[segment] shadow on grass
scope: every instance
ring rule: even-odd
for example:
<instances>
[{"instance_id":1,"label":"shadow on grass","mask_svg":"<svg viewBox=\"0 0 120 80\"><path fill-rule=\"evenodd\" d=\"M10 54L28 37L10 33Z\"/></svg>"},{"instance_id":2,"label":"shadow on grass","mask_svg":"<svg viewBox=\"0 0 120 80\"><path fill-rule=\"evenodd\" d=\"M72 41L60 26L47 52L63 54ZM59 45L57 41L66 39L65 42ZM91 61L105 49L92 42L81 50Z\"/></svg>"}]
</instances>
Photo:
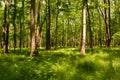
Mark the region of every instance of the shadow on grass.
<instances>
[{"instance_id":1,"label":"shadow on grass","mask_svg":"<svg viewBox=\"0 0 120 80\"><path fill-rule=\"evenodd\" d=\"M120 57L120 49L115 50L117 49L103 49L103 51L111 55L112 56L116 57Z\"/></svg>"}]
</instances>

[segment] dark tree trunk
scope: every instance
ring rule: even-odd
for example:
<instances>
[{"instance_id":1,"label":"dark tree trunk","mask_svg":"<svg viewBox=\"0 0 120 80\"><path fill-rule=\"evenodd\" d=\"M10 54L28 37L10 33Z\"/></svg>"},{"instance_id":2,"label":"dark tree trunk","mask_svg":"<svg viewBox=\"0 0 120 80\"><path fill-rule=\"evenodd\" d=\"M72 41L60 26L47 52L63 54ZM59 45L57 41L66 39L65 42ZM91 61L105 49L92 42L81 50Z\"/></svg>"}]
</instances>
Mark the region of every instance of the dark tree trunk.
<instances>
[{"instance_id":1,"label":"dark tree trunk","mask_svg":"<svg viewBox=\"0 0 120 80\"><path fill-rule=\"evenodd\" d=\"M65 47L65 43L66 45L65 41L66 39L65 38L66 34L65 25L65 20L63 20L63 28L62 33L65 35L62 35L62 47ZM60 46L60 43L59 44Z\"/></svg>"},{"instance_id":2,"label":"dark tree trunk","mask_svg":"<svg viewBox=\"0 0 120 80\"><path fill-rule=\"evenodd\" d=\"M19 14L20 18L20 44L19 42L20 51L21 51L23 43L23 37L22 32L23 34L24 21L24 0L22 0L22 9L20 13L19 12L20 16ZM21 14L21 12L22 12L22 13ZM21 17L21 15L22 15L22 16Z\"/></svg>"},{"instance_id":3,"label":"dark tree trunk","mask_svg":"<svg viewBox=\"0 0 120 80\"><path fill-rule=\"evenodd\" d=\"M22 25L21 18L21 14L19 15L20 19L20 41L19 46L21 52L22 44Z\"/></svg>"},{"instance_id":4,"label":"dark tree trunk","mask_svg":"<svg viewBox=\"0 0 120 80\"><path fill-rule=\"evenodd\" d=\"M35 52L35 46L36 48L35 41L35 0L31 0L31 4L30 15L30 56L32 56Z\"/></svg>"},{"instance_id":5,"label":"dark tree trunk","mask_svg":"<svg viewBox=\"0 0 120 80\"><path fill-rule=\"evenodd\" d=\"M83 4L82 15L82 28L81 41L81 49L80 54L84 55L85 53L86 39L86 20L87 6L87 0L83 0Z\"/></svg>"},{"instance_id":6,"label":"dark tree trunk","mask_svg":"<svg viewBox=\"0 0 120 80\"><path fill-rule=\"evenodd\" d=\"M89 24L88 24L90 36L89 35L90 41L90 46L92 53L93 51L93 35L91 27L91 21L90 14L88 6L88 3L87 6L88 18Z\"/></svg>"},{"instance_id":7,"label":"dark tree trunk","mask_svg":"<svg viewBox=\"0 0 120 80\"><path fill-rule=\"evenodd\" d=\"M111 36L110 29L110 1L108 0L104 0L104 3L108 5L109 7L104 9L104 13L105 25L106 30L105 39L105 45L106 47L110 47Z\"/></svg>"},{"instance_id":8,"label":"dark tree trunk","mask_svg":"<svg viewBox=\"0 0 120 80\"><path fill-rule=\"evenodd\" d=\"M56 32L55 37L55 49L57 49L58 43L58 21L59 9L58 4L58 0L56 0L56 27L55 34Z\"/></svg>"},{"instance_id":9,"label":"dark tree trunk","mask_svg":"<svg viewBox=\"0 0 120 80\"><path fill-rule=\"evenodd\" d=\"M50 12L50 0L48 0L47 4L48 2L47 12L47 16L46 29L46 49L49 50L50 50L51 47L50 42L50 30L51 22L50 17L51 19Z\"/></svg>"},{"instance_id":10,"label":"dark tree trunk","mask_svg":"<svg viewBox=\"0 0 120 80\"><path fill-rule=\"evenodd\" d=\"M15 53L16 45L16 12L17 14L16 7L17 2L18 1L14 0L14 13L13 20L14 32L14 51Z\"/></svg>"}]
</instances>

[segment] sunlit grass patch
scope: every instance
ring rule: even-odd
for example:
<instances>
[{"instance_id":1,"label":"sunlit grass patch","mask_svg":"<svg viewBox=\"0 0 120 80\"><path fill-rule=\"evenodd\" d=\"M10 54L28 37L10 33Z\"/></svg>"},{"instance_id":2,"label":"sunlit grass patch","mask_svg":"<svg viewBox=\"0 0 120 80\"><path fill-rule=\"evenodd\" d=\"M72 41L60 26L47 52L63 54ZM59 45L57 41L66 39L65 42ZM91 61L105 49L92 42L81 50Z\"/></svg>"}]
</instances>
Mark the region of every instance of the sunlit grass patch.
<instances>
[{"instance_id":1,"label":"sunlit grass patch","mask_svg":"<svg viewBox=\"0 0 120 80\"><path fill-rule=\"evenodd\" d=\"M114 58L116 59L112 60L111 64L114 70L114 71L119 72L120 72L120 58Z\"/></svg>"},{"instance_id":2,"label":"sunlit grass patch","mask_svg":"<svg viewBox=\"0 0 120 80\"><path fill-rule=\"evenodd\" d=\"M50 50L50 52L54 53L52 52L59 53L64 53L66 55L74 54L78 54L78 50L76 53L76 48L59 48L61 49L54 50Z\"/></svg>"},{"instance_id":3,"label":"sunlit grass patch","mask_svg":"<svg viewBox=\"0 0 120 80\"><path fill-rule=\"evenodd\" d=\"M8 62L10 62L17 61L15 62L20 61L24 61L27 57L24 55L17 55L11 54L5 55L3 54L0 58L1 63L2 61L5 62L3 61Z\"/></svg>"}]
</instances>

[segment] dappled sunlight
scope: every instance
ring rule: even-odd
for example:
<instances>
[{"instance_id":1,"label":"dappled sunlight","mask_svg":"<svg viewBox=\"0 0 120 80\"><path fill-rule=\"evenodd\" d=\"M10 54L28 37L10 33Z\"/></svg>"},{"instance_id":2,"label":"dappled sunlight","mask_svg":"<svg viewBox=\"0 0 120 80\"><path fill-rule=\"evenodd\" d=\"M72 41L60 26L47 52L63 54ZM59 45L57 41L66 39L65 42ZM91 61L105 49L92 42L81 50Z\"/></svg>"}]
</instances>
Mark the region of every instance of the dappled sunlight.
<instances>
[{"instance_id":1,"label":"dappled sunlight","mask_svg":"<svg viewBox=\"0 0 120 80\"><path fill-rule=\"evenodd\" d=\"M63 53L66 54L67 55L72 54L76 54L74 51L77 49L75 48L62 48L55 50L51 50L51 52L59 53ZM66 53L64 53L64 52L65 52Z\"/></svg>"}]
</instances>

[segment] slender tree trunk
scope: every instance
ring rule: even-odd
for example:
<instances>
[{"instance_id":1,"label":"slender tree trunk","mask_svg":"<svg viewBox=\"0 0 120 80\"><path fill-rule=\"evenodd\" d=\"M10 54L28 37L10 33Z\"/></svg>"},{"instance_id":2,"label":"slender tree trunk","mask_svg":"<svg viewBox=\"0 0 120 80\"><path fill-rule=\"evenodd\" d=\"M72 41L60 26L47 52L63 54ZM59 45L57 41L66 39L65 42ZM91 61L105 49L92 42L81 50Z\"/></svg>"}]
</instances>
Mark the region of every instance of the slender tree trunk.
<instances>
[{"instance_id":1,"label":"slender tree trunk","mask_svg":"<svg viewBox=\"0 0 120 80\"><path fill-rule=\"evenodd\" d=\"M20 16L19 14L20 20L19 19L20 23L20 41L19 46L21 52L22 44L22 25L21 18L21 14L19 12Z\"/></svg>"},{"instance_id":2,"label":"slender tree trunk","mask_svg":"<svg viewBox=\"0 0 120 80\"><path fill-rule=\"evenodd\" d=\"M24 0L22 0L22 10L21 11L19 14L20 18L20 44L19 42L20 52L22 48L23 39L22 36L23 38L22 34L24 25L24 5ZM21 14L21 13L22 11L22 14ZM22 15L23 15L23 16L20 16Z\"/></svg>"},{"instance_id":3,"label":"slender tree trunk","mask_svg":"<svg viewBox=\"0 0 120 80\"><path fill-rule=\"evenodd\" d=\"M41 29L40 31L41 27L41 20L40 22L41 14L41 0L39 0L38 9L37 16L37 20L36 33L36 48L42 47L41 46Z\"/></svg>"},{"instance_id":4,"label":"slender tree trunk","mask_svg":"<svg viewBox=\"0 0 120 80\"><path fill-rule=\"evenodd\" d=\"M58 21L59 9L58 4L58 0L56 0L56 27L55 34L56 32L55 39L55 49L57 49L58 41Z\"/></svg>"},{"instance_id":5,"label":"slender tree trunk","mask_svg":"<svg viewBox=\"0 0 120 80\"><path fill-rule=\"evenodd\" d=\"M67 18L64 22L65 32L65 47L69 46L67 45L68 43L68 32L67 34L68 30L67 27L68 25L67 20ZM67 25L66 25L66 24L67 24Z\"/></svg>"},{"instance_id":6,"label":"slender tree trunk","mask_svg":"<svg viewBox=\"0 0 120 80\"><path fill-rule=\"evenodd\" d=\"M63 20L63 31L62 32L64 35L62 35L62 47L66 47L65 46L65 20Z\"/></svg>"},{"instance_id":7,"label":"slender tree trunk","mask_svg":"<svg viewBox=\"0 0 120 80\"><path fill-rule=\"evenodd\" d=\"M91 23L90 12L89 13L88 3L87 6L88 17L89 25L88 23L89 29L90 33L89 31L90 35L89 38L90 36L90 46L92 53L93 51L93 35L91 27Z\"/></svg>"},{"instance_id":8,"label":"slender tree trunk","mask_svg":"<svg viewBox=\"0 0 120 80\"><path fill-rule=\"evenodd\" d=\"M70 19L68 14L67 19L68 20L67 27L68 27L67 30L68 28L67 32L68 36L67 34L67 47L70 47Z\"/></svg>"},{"instance_id":9,"label":"slender tree trunk","mask_svg":"<svg viewBox=\"0 0 120 80\"><path fill-rule=\"evenodd\" d=\"M30 15L30 25L31 23L30 28L30 41L31 39L30 44L30 56L32 56L35 52L35 46L36 48L35 41L35 0L31 0L31 4Z\"/></svg>"},{"instance_id":10,"label":"slender tree trunk","mask_svg":"<svg viewBox=\"0 0 120 80\"><path fill-rule=\"evenodd\" d=\"M3 31L3 47L4 53L8 53L8 38L9 30L8 19L8 15L7 17L8 13L7 15L8 9L8 7L6 3L8 2L5 0L4 1L5 5L4 12L4 18Z\"/></svg>"},{"instance_id":11,"label":"slender tree trunk","mask_svg":"<svg viewBox=\"0 0 120 80\"><path fill-rule=\"evenodd\" d=\"M51 47L50 42L50 31L51 21L50 17L51 19L50 12L50 0L48 0L47 4L48 2L47 13L47 18L46 31L46 49L49 50L50 50Z\"/></svg>"},{"instance_id":12,"label":"slender tree trunk","mask_svg":"<svg viewBox=\"0 0 120 80\"><path fill-rule=\"evenodd\" d=\"M111 36L110 29L110 1L108 0L104 0L104 3L108 5L109 7L104 9L104 16L105 22L106 32L105 37L106 41L105 39L105 45L106 47L110 47Z\"/></svg>"},{"instance_id":13,"label":"slender tree trunk","mask_svg":"<svg viewBox=\"0 0 120 80\"><path fill-rule=\"evenodd\" d=\"M101 34L102 30L101 28L103 27L101 27L102 25L100 11L99 13L99 25L98 38L99 46L102 47L102 32Z\"/></svg>"},{"instance_id":14,"label":"slender tree trunk","mask_svg":"<svg viewBox=\"0 0 120 80\"><path fill-rule=\"evenodd\" d=\"M16 11L17 13L16 8L17 1L15 0L14 1L14 13L13 20L14 32L14 51L15 53L16 45Z\"/></svg>"},{"instance_id":15,"label":"slender tree trunk","mask_svg":"<svg viewBox=\"0 0 120 80\"><path fill-rule=\"evenodd\" d=\"M87 0L83 0L83 4L82 15L82 32L81 37L82 35L81 40L81 49L80 54L83 54L84 56L85 52L86 40L86 20L87 6Z\"/></svg>"}]
</instances>

